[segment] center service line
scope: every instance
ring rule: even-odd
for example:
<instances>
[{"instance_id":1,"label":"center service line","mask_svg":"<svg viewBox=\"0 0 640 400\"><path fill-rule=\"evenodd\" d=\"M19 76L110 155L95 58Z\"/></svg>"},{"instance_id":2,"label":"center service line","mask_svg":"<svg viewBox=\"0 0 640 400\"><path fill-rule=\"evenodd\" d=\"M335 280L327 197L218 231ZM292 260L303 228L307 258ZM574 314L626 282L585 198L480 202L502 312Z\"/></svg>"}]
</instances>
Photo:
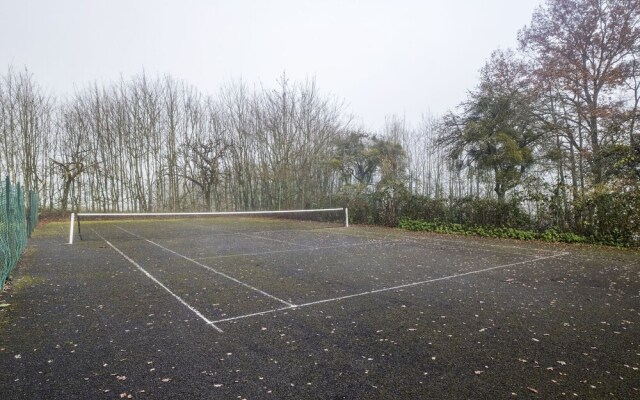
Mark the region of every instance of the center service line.
<instances>
[{"instance_id":1,"label":"center service line","mask_svg":"<svg viewBox=\"0 0 640 400\"><path fill-rule=\"evenodd\" d=\"M216 326L215 323L210 320L180 297L173 292L166 286L153 276L136 262L115 246L99 234L94 231L95 234L103 240L113 249L142 272L149 278L158 285L164 289L201 319L208 325L212 326L217 332L223 333L223 330Z\"/></svg>"},{"instance_id":2,"label":"center service line","mask_svg":"<svg viewBox=\"0 0 640 400\"><path fill-rule=\"evenodd\" d=\"M186 260L191 262L228 279L259 293L263 295L273 299L290 307L295 307L295 305L286 301L248 284L206 265L161 245L116 225L117 228L129 234L139 238L145 241Z\"/></svg>"}]
</instances>

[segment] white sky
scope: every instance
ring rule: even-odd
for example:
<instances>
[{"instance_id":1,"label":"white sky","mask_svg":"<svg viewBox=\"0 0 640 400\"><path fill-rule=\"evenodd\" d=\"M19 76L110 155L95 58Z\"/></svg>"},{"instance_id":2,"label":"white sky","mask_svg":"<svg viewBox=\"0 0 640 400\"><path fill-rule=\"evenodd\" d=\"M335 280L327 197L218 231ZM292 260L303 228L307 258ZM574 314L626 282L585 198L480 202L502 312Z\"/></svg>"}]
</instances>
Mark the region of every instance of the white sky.
<instances>
[{"instance_id":1,"label":"white sky","mask_svg":"<svg viewBox=\"0 0 640 400\"><path fill-rule=\"evenodd\" d=\"M423 113L441 114L456 106L477 83L478 72L493 50L517 46L517 31L531 21L532 12L543 0L262 0L57 0L0 0L0 70L3 75L10 64L19 70L26 66L48 93L62 97L93 82L109 83L145 72L151 77L168 74L195 86L205 93L215 93L224 82L240 78L249 83L262 82L267 86L274 84L284 71L294 81L314 76L321 92L342 98L364 127L374 130L381 129L386 115L405 115L408 123L417 123Z\"/></svg>"}]
</instances>

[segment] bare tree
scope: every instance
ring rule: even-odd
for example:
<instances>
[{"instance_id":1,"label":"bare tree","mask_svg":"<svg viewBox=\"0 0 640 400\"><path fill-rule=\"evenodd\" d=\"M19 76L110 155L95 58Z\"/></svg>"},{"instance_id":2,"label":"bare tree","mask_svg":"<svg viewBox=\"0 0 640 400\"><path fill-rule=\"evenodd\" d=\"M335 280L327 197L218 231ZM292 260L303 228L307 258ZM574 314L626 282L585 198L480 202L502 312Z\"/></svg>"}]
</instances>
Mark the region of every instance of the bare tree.
<instances>
[{"instance_id":1,"label":"bare tree","mask_svg":"<svg viewBox=\"0 0 640 400\"><path fill-rule=\"evenodd\" d=\"M538 74L545 79L551 79L559 85L563 100L569 103L576 117L572 122L577 130L583 127L587 133L590 150L595 154L590 157L592 175L595 183L602 182L602 168L597 154L606 141L604 125L607 117L615 112L618 95L629 71L629 66L640 45L640 0L548 0L547 5L534 13L531 25L521 31L519 37L522 48L530 53L536 61Z\"/></svg>"}]
</instances>

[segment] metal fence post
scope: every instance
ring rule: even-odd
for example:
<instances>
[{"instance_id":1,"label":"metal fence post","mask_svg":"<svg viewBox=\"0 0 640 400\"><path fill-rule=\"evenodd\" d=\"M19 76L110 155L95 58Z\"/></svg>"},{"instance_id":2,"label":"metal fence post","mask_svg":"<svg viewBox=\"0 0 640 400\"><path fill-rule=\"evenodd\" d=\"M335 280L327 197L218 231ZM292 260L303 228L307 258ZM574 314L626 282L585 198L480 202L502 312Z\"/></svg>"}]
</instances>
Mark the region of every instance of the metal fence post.
<instances>
[{"instance_id":1,"label":"metal fence post","mask_svg":"<svg viewBox=\"0 0 640 400\"><path fill-rule=\"evenodd\" d=\"M27 238L31 238L32 229L31 224L32 226L31 213L30 215L32 203L31 202L31 191L26 189L25 194L25 198L26 208L25 210L26 222Z\"/></svg>"},{"instance_id":2,"label":"metal fence post","mask_svg":"<svg viewBox=\"0 0 640 400\"><path fill-rule=\"evenodd\" d=\"M5 189L5 202L7 218L9 216L10 206L10 180L8 175L7 174L5 181L6 182Z\"/></svg>"}]
</instances>

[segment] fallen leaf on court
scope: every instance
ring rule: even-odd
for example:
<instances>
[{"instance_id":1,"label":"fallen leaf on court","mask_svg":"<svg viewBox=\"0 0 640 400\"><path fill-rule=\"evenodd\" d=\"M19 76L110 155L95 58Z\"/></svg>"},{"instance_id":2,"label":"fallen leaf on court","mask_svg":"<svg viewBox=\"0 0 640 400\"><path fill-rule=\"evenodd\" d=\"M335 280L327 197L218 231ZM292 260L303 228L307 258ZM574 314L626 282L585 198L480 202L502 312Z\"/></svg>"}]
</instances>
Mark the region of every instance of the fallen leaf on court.
<instances>
[{"instance_id":1,"label":"fallen leaf on court","mask_svg":"<svg viewBox=\"0 0 640 400\"><path fill-rule=\"evenodd\" d=\"M538 393L538 389L537 391L536 389L531 387L527 387L528 390L534 393Z\"/></svg>"}]
</instances>

